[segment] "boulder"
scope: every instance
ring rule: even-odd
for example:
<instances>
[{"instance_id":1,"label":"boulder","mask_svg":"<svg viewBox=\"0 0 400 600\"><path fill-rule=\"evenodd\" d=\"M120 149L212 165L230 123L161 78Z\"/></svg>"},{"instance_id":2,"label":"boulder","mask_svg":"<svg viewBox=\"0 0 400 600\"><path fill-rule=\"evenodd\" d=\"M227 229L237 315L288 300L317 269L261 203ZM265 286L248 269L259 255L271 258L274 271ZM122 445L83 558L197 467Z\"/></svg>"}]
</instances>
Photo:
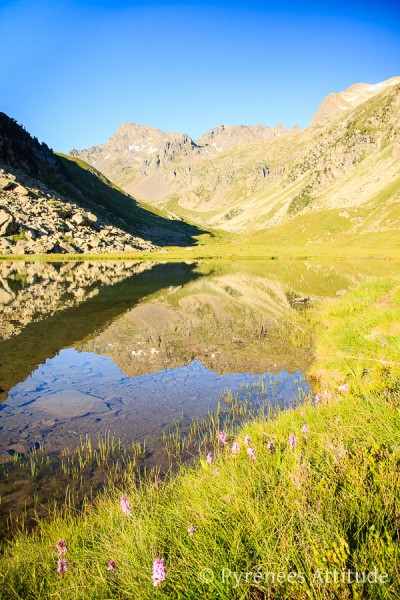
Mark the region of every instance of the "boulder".
<instances>
[{"instance_id":1,"label":"boulder","mask_svg":"<svg viewBox=\"0 0 400 600\"><path fill-rule=\"evenodd\" d=\"M0 236L4 236L11 235L17 231L17 229L14 217L5 210L0 210Z\"/></svg>"},{"instance_id":2,"label":"boulder","mask_svg":"<svg viewBox=\"0 0 400 600\"><path fill-rule=\"evenodd\" d=\"M0 189L6 191L10 191L16 188L18 184L11 180L5 177L0 177Z\"/></svg>"},{"instance_id":3,"label":"boulder","mask_svg":"<svg viewBox=\"0 0 400 600\"><path fill-rule=\"evenodd\" d=\"M17 193L22 196L29 196L30 194L29 190L27 189L23 186L19 184L14 189L13 187L13 191Z\"/></svg>"},{"instance_id":4,"label":"boulder","mask_svg":"<svg viewBox=\"0 0 400 600\"><path fill-rule=\"evenodd\" d=\"M79 225L83 224L85 219L84 219L83 215L79 213L75 213L71 218L71 222L72 220L76 225L80 226Z\"/></svg>"},{"instance_id":5,"label":"boulder","mask_svg":"<svg viewBox=\"0 0 400 600\"><path fill-rule=\"evenodd\" d=\"M89 221L93 223L96 223L98 219L97 216L90 212L88 212L86 216Z\"/></svg>"}]
</instances>

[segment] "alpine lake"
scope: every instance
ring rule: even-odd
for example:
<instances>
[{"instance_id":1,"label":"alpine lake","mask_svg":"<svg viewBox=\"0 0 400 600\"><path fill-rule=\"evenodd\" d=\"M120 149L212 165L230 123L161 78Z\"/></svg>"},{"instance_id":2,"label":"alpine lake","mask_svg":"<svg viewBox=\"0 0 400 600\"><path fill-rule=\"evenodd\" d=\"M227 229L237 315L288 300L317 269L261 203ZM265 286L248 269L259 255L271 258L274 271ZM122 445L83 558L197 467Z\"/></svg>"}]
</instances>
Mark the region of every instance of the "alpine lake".
<instances>
[{"instance_id":1,"label":"alpine lake","mask_svg":"<svg viewBox=\"0 0 400 600\"><path fill-rule=\"evenodd\" d=\"M392 261L344 260L334 263L305 260L206 261L171 263L107 261L53 263L13 261L0 261L0 528L3 536L15 526L32 526L36 515L44 516L56 501L78 504L106 485L111 475L117 482L125 477L158 476L179 463L193 460L206 446L208 432L217 432L230 418L240 422L261 410L292 406L313 391L305 375L313 357L312 337L301 326L304 315L318 303L334 301L370 277L390 274L399 267Z\"/></svg>"}]
</instances>

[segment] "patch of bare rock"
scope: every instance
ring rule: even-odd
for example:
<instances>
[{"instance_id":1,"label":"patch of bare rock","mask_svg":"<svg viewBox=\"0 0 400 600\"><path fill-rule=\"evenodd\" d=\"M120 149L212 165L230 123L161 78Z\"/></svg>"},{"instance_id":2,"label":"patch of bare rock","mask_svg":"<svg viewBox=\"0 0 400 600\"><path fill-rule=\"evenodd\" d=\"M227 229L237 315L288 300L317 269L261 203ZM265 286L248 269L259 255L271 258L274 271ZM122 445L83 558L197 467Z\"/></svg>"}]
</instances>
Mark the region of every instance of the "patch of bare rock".
<instances>
[{"instance_id":1,"label":"patch of bare rock","mask_svg":"<svg viewBox=\"0 0 400 600\"><path fill-rule=\"evenodd\" d=\"M55 194L42 183L26 176L17 170L0 164L0 254L7 255L40 254L58 253L63 254L89 254L131 252L156 249L155 245L132 234L112 222L112 218L101 217Z\"/></svg>"}]
</instances>

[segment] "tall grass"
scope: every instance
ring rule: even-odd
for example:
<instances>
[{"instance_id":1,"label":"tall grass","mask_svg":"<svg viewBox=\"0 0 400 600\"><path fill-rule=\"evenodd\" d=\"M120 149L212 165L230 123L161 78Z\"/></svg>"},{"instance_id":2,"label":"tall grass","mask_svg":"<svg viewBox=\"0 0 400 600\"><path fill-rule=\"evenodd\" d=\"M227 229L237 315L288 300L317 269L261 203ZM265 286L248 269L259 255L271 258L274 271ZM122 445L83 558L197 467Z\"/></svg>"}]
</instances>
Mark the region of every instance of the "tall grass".
<instances>
[{"instance_id":1,"label":"tall grass","mask_svg":"<svg viewBox=\"0 0 400 600\"><path fill-rule=\"evenodd\" d=\"M314 375L319 372L320 394L289 410L263 415L229 432L226 446L220 441L217 423L207 449L203 444L200 459L194 467L182 465L178 474L161 481L155 473L143 479L127 478L122 487L113 486L94 503L85 503L82 509L61 508L49 519L39 521L32 535L21 532L4 550L0 565L0 588L3 598L38 599L46 598L97 599L115 598L264 599L396 598L400 596L399 544L400 538L399 480L400 444L399 333L396 326L399 294L392 280L373 284L326 308L319 318L317 330L317 353ZM62 576L57 575L57 539L66 539L68 571ZM166 580L156 587L152 586L152 563L159 556L166 561ZM120 507L122 493L127 497L133 513L128 517ZM250 460L244 438L251 435L250 447L256 451L255 461ZM379 331L387 342L378 346L374 335ZM355 360L343 357L342 353L360 351ZM110 559L115 562L117 571L106 570ZM234 441L241 447L237 455L231 451ZM211 465L205 460L206 452L213 453ZM193 524L196 529L191 536L187 529ZM293 449L289 442L291 435L296 439ZM337 389L346 382L348 389Z\"/></svg>"}]
</instances>

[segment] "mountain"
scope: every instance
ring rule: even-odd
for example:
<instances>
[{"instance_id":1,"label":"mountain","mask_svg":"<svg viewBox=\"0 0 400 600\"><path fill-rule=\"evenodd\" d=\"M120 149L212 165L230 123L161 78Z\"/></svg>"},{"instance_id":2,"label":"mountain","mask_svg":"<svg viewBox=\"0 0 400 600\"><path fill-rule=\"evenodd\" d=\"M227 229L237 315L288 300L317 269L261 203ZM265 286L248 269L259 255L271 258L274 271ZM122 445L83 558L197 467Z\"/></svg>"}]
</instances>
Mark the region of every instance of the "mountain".
<instances>
[{"instance_id":1,"label":"mountain","mask_svg":"<svg viewBox=\"0 0 400 600\"><path fill-rule=\"evenodd\" d=\"M311 123L312 126L321 125L325 125L341 115L342 111L347 111L354 108L376 95L390 87L400 83L400 77L394 77L377 84L363 84L361 83L353 85L344 91L330 94L324 99L314 116Z\"/></svg>"},{"instance_id":2,"label":"mountain","mask_svg":"<svg viewBox=\"0 0 400 600\"><path fill-rule=\"evenodd\" d=\"M400 213L398 206L400 187L400 76L375 85L358 84L339 94L327 96L307 130L257 127L218 127L195 142L185 135L163 140L159 131L162 147L148 139L146 148L135 149L139 142L130 136L143 129L136 125L124 125L123 144L120 143L120 129L105 145L74 153L97 165L112 179L130 193L154 206L204 227L210 227L253 239L305 244L347 239L399 231Z\"/></svg>"},{"instance_id":3,"label":"mountain","mask_svg":"<svg viewBox=\"0 0 400 600\"><path fill-rule=\"evenodd\" d=\"M145 127L132 123L123 123L105 144L84 150L72 150L69 155L82 159L104 173L112 180L137 197L148 200L152 204L164 204L164 197L174 195L178 180L182 176L188 180L188 188L192 186L191 170L194 166L206 160L217 158L223 152L230 149L244 146L254 142L282 137L299 130L297 126L290 131L281 126L269 127L264 125L248 126L229 126L221 125L205 133L200 140L194 141L186 134L165 132L149 127ZM176 216L172 206L166 209L172 218Z\"/></svg>"},{"instance_id":4,"label":"mountain","mask_svg":"<svg viewBox=\"0 0 400 600\"><path fill-rule=\"evenodd\" d=\"M199 229L182 222L174 222L153 210L149 210L113 184L102 174L79 159L57 154L33 137L13 119L0 112L0 254L61 253L83 253L116 252L154 249L158 245L189 245L195 243L195 235L202 233Z\"/></svg>"}]
</instances>

